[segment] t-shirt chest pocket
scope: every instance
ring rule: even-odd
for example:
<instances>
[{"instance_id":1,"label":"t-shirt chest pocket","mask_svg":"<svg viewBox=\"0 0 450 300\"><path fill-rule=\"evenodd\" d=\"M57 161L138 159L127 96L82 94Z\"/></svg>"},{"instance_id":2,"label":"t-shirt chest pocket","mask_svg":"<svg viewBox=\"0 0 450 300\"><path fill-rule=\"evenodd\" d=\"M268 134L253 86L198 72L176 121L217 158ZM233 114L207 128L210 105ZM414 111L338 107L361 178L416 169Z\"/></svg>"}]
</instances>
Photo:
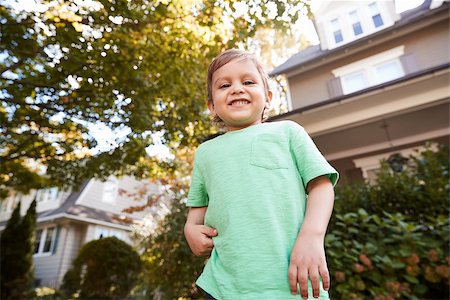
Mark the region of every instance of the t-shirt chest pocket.
<instances>
[{"instance_id":1,"label":"t-shirt chest pocket","mask_svg":"<svg viewBox=\"0 0 450 300\"><path fill-rule=\"evenodd\" d=\"M285 169L289 168L290 162L290 157L288 147L288 142L276 136L263 134L264 135L257 135L253 137L251 147L251 153L250 164L255 166L260 167L267 169Z\"/></svg>"}]
</instances>

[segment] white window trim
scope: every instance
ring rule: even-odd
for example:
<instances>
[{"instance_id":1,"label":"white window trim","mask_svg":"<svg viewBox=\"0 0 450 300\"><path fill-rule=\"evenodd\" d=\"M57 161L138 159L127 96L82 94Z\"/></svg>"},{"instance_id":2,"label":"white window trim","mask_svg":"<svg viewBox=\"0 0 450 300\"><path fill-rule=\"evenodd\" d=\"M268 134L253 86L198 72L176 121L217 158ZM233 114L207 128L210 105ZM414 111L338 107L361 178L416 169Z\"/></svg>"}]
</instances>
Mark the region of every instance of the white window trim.
<instances>
[{"instance_id":1,"label":"white window trim","mask_svg":"<svg viewBox=\"0 0 450 300\"><path fill-rule=\"evenodd\" d=\"M50 187L52 188L48 188L37 190L36 193L36 199L37 203L50 203L59 202L62 196L62 192L59 188L55 187ZM56 197L53 197L51 196L52 190L55 190L56 188Z\"/></svg>"},{"instance_id":2,"label":"white window trim","mask_svg":"<svg viewBox=\"0 0 450 300\"><path fill-rule=\"evenodd\" d=\"M41 228L37 228L36 230L42 230L41 238L40 239L38 252L33 254L34 257L39 257L52 256L55 245L56 240L57 228L55 225L51 225L53 226L49 226ZM50 250L47 252L43 252L43 250L46 238L48 233L48 229L50 229L53 228Z\"/></svg>"},{"instance_id":3,"label":"white window trim","mask_svg":"<svg viewBox=\"0 0 450 300\"><path fill-rule=\"evenodd\" d=\"M112 204L116 204L117 199L118 195L119 185L119 181L118 179L114 177L111 177L103 183L102 197L102 201L103 203ZM108 186L108 184L112 184L112 182L115 186L115 194L112 199L111 197L110 199L109 190L107 193L106 190Z\"/></svg>"},{"instance_id":4,"label":"white window trim","mask_svg":"<svg viewBox=\"0 0 450 300\"><path fill-rule=\"evenodd\" d=\"M332 74L336 77L340 77L351 74L370 67L398 58L403 55L404 55L405 51L405 45L400 46L396 47L369 57L352 63L332 70Z\"/></svg>"},{"instance_id":5,"label":"white window trim","mask_svg":"<svg viewBox=\"0 0 450 300\"><path fill-rule=\"evenodd\" d=\"M329 17L327 22L326 23L326 27L328 42L329 45L333 46L329 48L334 48L347 43L348 41L348 33L346 29L345 28L346 23L343 18L339 15L334 15L330 17ZM336 43L334 36L335 29L334 29L332 25L332 21L334 20L337 19L343 40L340 42Z\"/></svg>"},{"instance_id":6,"label":"white window trim","mask_svg":"<svg viewBox=\"0 0 450 300\"><path fill-rule=\"evenodd\" d=\"M381 81L378 79L375 71L377 67L394 62L398 67L401 72L402 73L400 77L405 75L402 64L398 58L394 58L394 59L382 62L382 63L375 65L371 68L368 69L369 73L369 83L371 83L371 85L375 85L387 82L386 80L381 80Z\"/></svg>"}]
</instances>

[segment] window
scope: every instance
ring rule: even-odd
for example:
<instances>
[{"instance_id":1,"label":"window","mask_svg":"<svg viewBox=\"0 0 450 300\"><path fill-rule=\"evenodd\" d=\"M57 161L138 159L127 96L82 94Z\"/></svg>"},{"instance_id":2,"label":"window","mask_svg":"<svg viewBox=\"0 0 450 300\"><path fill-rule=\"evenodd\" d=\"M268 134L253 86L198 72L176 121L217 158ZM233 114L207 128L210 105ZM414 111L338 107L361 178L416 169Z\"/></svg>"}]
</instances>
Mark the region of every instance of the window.
<instances>
[{"instance_id":1,"label":"window","mask_svg":"<svg viewBox=\"0 0 450 300\"><path fill-rule=\"evenodd\" d=\"M58 200L60 195L61 194L59 189L56 187L51 187L53 188L42 189L38 190L36 194L36 202L53 202Z\"/></svg>"},{"instance_id":2,"label":"window","mask_svg":"<svg viewBox=\"0 0 450 300\"><path fill-rule=\"evenodd\" d=\"M401 64L399 60L400 59L397 59L392 61L380 64L380 65L375 66L376 81L378 84L382 83L402 77L404 74Z\"/></svg>"},{"instance_id":3,"label":"window","mask_svg":"<svg viewBox=\"0 0 450 300\"><path fill-rule=\"evenodd\" d=\"M115 204L118 193L118 180L115 178L111 178L104 182L103 190L103 194L102 201L106 203Z\"/></svg>"},{"instance_id":4,"label":"window","mask_svg":"<svg viewBox=\"0 0 450 300\"><path fill-rule=\"evenodd\" d=\"M362 27L361 24L360 19L356 10L349 13L352 26L354 35L357 36L363 33Z\"/></svg>"},{"instance_id":5,"label":"window","mask_svg":"<svg viewBox=\"0 0 450 300\"><path fill-rule=\"evenodd\" d=\"M373 23L375 27L376 28L384 25L383 19L382 18L378 7L376 3L377 2L374 2L369 4L369 8L372 18Z\"/></svg>"},{"instance_id":6,"label":"window","mask_svg":"<svg viewBox=\"0 0 450 300\"><path fill-rule=\"evenodd\" d=\"M7 198L1 201L0 202L0 212L7 213L11 212L16 208L17 204L21 201L22 197L22 194L18 193L12 192L12 194Z\"/></svg>"},{"instance_id":7,"label":"window","mask_svg":"<svg viewBox=\"0 0 450 300\"><path fill-rule=\"evenodd\" d=\"M339 22L337 18L336 18L332 20L331 21L331 26L333 33L334 39L336 44L340 43L343 41L343 37L342 30L341 30Z\"/></svg>"},{"instance_id":8,"label":"window","mask_svg":"<svg viewBox=\"0 0 450 300\"><path fill-rule=\"evenodd\" d=\"M347 94L396 79L404 76L405 74L401 61L401 59L404 55L404 46L399 46L369 57L351 63L332 70L332 73L336 79L340 81L340 85L343 94Z\"/></svg>"},{"instance_id":9,"label":"window","mask_svg":"<svg viewBox=\"0 0 450 300\"><path fill-rule=\"evenodd\" d=\"M118 238L119 239L124 240L124 233L121 231L110 228L98 226L95 229L95 238L98 239L107 237L111 237L113 236Z\"/></svg>"},{"instance_id":10,"label":"window","mask_svg":"<svg viewBox=\"0 0 450 300\"><path fill-rule=\"evenodd\" d=\"M360 72L347 75L342 77L341 81L342 85L343 92L344 94L348 94L365 88L369 85L368 84L363 71L360 71Z\"/></svg>"},{"instance_id":11,"label":"window","mask_svg":"<svg viewBox=\"0 0 450 300\"><path fill-rule=\"evenodd\" d=\"M52 253L55 249L56 233L56 227L52 226L54 227L49 227L37 230L36 232L36 236L34 248L34 254L48 254Z\"/></svg>"}]
</instances>

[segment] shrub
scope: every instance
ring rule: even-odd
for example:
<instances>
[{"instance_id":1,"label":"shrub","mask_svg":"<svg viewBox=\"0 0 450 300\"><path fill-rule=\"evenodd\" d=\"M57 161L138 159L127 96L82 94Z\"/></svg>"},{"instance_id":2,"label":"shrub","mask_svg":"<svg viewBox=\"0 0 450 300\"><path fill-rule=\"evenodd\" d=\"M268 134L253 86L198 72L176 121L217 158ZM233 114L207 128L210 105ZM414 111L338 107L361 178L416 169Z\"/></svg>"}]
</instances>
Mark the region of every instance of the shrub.
<instances>
[{"instance_id":1,"label":"shrub","mask_svg":"<svg viewBox=\"0 0 450 300\"><path fill-rule=\"evenodd\" d=\"M449 294L449 208L448 197L449 191L448 156L448 148L440 145L438 151L434 153L429 147L417 157L409 157L404 171L395 173L391 170L386 162L383 162L376 181L372 184L355 184L339 186L336 190L336 200L335 213L330 222L330 228L325 243L327 250L328 263L331 271L333 286L331 293L334 299L372 299L377 300L410 299L446 299Z\"/></svg>"},{"instance_id":2,"label":"shrub","mask_svg":"<svg viewBox=\"0 0 450 300\"><path fill-rule=\"evenodd\" d=\"M65 274L62 287L62 291L69 297L84 299L127 299L130 292L136 284L141 268L141 261L137 252L128 244L114 237L109 237L91 241L83 246L73 264L73 267Z\"/></svg>"},{"instance_id":3,"label":"shrub","mask_svg":"<svg viewBox=\"0 0 450 300\"><path fill-rule=\"evenodd\" d=\"M417 299L443 299L448 296L449 282L449 263L448 250L449 239L448 230L449 222L446 216L433 217L434 226L421 225L407 220L402 214L393 214L385 213L381 216L375 215L370 215L361 208L358 212L335 216L336 220L332 232L327 235L326 242L328 262L331 271L333 285L332 294L334 299Z\"/></svg>"},{"instance_id":4,"label":"shrub","mask_svg":"<svg viewBox=\"0 0 450 300\"><path fill-rule=\"evenodd\" d=\"M409 157L406 161L405 169L401 172L393 172L386 161L383 161L374 184L358 183L339 186L336 190L335 213L356 212L360 207L370 214L382 215L384 212L404 214L408 220L426 223L428 216L434 216L442 214L448 215L450 211L449 200L448 196L450 191L449 178L449 148L439 144L437 151L433 151L430 146L416 156Z\"/></svg>"}]
</instances>

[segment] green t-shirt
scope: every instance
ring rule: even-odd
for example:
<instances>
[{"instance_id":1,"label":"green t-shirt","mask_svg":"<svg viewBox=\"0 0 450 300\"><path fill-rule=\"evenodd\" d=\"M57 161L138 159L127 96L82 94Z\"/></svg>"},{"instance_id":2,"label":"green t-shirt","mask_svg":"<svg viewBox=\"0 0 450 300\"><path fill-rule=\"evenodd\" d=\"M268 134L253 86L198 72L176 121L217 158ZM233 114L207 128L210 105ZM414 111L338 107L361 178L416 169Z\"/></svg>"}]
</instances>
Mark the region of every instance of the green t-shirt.
<instances>
[{"instance_id":1,"label":"green t-shirt","mask_svg":"<svg viewBox=\"0 0 450 300\"><path fill-rule=\"evenodd\" d=\"M308 135L300 125L289 120L255 125L236 131L232 131L201 144L196 151L192 179L187 205L191 207L208 206L205 217L205 225L216 228L219 235L213 238L214 247L210 258L197 282L200 287L217 299L300 299L290 293L288 278L288 268L292 248L304 219L306 204L306 186L309 181L321 175L328 175L334 185L338 178L338 173L324 158ZM327 293L321 290L321 299L328 299ZM312 290L309 294L312 300Z\"/></svg>"}]
</instances>

